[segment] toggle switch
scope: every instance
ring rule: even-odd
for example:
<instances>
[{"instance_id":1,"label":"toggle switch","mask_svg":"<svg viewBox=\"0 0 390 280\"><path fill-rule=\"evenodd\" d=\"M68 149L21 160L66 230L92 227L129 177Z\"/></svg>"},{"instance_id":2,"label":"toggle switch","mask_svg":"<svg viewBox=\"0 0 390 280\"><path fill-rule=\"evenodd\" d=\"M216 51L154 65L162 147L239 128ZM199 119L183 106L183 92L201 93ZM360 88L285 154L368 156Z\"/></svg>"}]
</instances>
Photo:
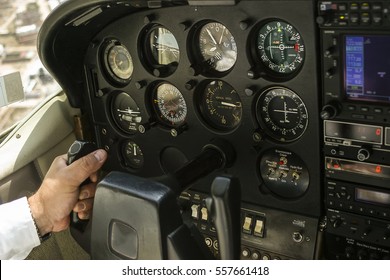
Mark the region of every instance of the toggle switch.
<instances>
[{"instance_id":1,"label":"toggle switch","mask_svg":"<svg viewBox=\"0 0 390 280\"><path fill-rule=\"evenodd\" d=\"M253 221L252 217L248 216L246 216L244 220L244 223L242 227L242 231L247 234L252 234L252 221Z\"/></svg>"},{"instance_id":2,"label":"toggle switch","mask_svg":"<svg viewBox=\"0 0 390 280\"><path fill-rule=\"evenodd\" d=\"M264 236L264 231L265 221L261 218L256 218L254 230L254 234L255 236L263 238Z\"/></svg>"}]
</instances>

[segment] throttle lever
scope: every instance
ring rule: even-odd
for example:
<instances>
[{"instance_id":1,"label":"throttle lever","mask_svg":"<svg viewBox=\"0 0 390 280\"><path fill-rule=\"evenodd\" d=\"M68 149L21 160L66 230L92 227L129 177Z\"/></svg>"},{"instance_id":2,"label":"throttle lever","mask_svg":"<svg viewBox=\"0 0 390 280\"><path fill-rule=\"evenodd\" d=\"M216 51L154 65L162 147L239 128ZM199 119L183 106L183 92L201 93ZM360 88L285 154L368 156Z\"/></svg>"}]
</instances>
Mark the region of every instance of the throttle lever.
<instances>
[{"instance_id":1,"label":"throttle lever","mask_svg":"<svg viewBox=\"0 0 390 280\"><path fill-rule=\"evenodd\" d=\"M220 251L220 255L222 260L240 259L240 206L241 196L239 179L232 177L216 177L213 182L211 188L211 200L205 201L210 212L216 228Z\"/></svg>"},{"instance_id":2,"label":"throttle lever","mask_svg":"<svg viewBox=\"0 0 390 280\"><path fill-rule=\"evenodd\" d=\"M75 161L88 154L96 150L97 150L97 145L92 142L91 142L76 140L70 147L67 153L68 160L67 161L67 165L71 164ZM72 211L70 219L71 221L71 226L83 232L88 222L88 220L80 220L77 212ZM80 186L87 184L91 181L87 178L84 182L82 182Z\"/></svg>"}]
</instances>

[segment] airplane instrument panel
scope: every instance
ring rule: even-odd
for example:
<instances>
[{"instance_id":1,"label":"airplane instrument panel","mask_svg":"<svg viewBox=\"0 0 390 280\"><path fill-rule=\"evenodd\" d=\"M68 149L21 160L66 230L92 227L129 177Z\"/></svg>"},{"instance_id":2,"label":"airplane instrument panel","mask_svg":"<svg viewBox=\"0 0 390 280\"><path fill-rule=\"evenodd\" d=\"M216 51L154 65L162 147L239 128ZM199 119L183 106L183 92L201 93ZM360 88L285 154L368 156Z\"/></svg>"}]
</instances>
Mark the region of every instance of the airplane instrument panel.
<instances>
[{"instance_id":1,"label":"airplane instrument panel","mask_svg":"<svg viewBox=\"0 0 390 280\"><path fill-rule=\"evenodd\" d=\"M245 1L158 1L156 6L139 3L152 1L96 1L92 4L78 7L63 16L63 24L55 35L48 33L58 51L53 55L41 54L42 59L66 91L73 106L81 108L90 131L89 139L108 151L109 157L104 167L105 172L117 171L145 178L156 178L165 174L172 174L194 158L211 143L222 141L232 147L234 154L228 166L195 179L179 196L181 211L188 214L214 256L219 257L217 234L206 205L213 179L219 175L232 176L239 179L241 196L240 226L242 259L381 259L390 257L390 86L388 50L390 46L389 1L312 1L308 0L286 1ZM65 37L75 33L79 37L70 42ZM73 60L72 72L64 65Z\"/></svg>"}]
</instances>

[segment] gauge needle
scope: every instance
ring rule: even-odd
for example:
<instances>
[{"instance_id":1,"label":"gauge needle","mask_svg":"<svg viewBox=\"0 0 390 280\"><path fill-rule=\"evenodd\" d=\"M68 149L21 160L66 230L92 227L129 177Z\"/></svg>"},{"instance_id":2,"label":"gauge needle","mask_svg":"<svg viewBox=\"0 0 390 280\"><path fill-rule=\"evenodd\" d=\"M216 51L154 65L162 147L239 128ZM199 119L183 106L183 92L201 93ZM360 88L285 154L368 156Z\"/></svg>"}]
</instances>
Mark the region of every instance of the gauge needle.
<instances>
[{"instance_id":1,"label":"gauge needle","mask_svg":"<svg viewBox=\"0 0 390 280\"><path fill-rule=\"evenodd\" d=\"M240 103L239 105L227 102L222 101L221 104L227 106L236 108L234 107L240 107Z\"/></svg>"},{"instance_id":2,"label":"gauge needle","mask_svg":"<svg viewBox=\"0 0 390 280\"><path fill-rule=\"evenodd\" d=\"M224 32L226 28L224 25L222 32L219 42L219 46L221 44Z\"/></svg>"},{"instance_id":3,"label":"gauge needle","mask_svg":"<svg viewBox=\"0 0 390 280\"><path fill-rule=\"evenodd\" d=\"M217 45L217 43L213 36L209 30L210 29L206 29L207 32L211 38L214 44Z\"/></svg>"},{"instance_id":4,"label":"gauge needle","mask_svg":"<svg viewBox=\"0 0 390 280\"><path fill-rule=\"evenodd\" d=\"M137 156L137 150L135 146L133 148L133 152L134 156Z\"/></svg>"}]
</instances>

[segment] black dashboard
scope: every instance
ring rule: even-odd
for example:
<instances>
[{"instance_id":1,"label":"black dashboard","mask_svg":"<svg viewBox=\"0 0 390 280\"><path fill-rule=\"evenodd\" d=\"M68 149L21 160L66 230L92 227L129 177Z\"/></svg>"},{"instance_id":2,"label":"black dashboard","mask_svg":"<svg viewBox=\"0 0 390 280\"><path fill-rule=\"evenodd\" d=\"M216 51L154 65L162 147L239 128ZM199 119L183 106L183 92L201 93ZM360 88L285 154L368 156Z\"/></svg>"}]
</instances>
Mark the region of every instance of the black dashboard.
<instances>
[{"instance_id":1,"label":"black dashboard","mask_svg":"<svg viewBox=\"0 0 390 280\"><path fill-rule=\"evenodd\" d=\"M378 217L389 204L388 145L384 143L384 134L389 135L389 119L383 117L388 111L388 101L367 102L360 95L356 80L360 70L355 67L364 54L355 54L353 48L368 38L375 42L371 29L379 13L383 21L374 26L382 39L376 45L389 45L386 17L382 14L389 3L383 0L378 7L362 1L344 3L302 0L297 1L155 1L91 1L84 4L64 4L63 26L58 23L60 32L47 31L48 37L53 38L54 54L47 54L48 42L41 43L41 56L66 91L73 106L81 108L90 133L88 138L107 150L110 155L104 168L106 172L118 171L146 178L152 178L173 173L199 154L203 148L216 139L228 142L235 150L235 158L230 165L197 179L180 197L187 202L187 210L213 253L218 257L218 241L204 203L214 178L219 175L233 176L239 180L241 187L241 259L259 259L357 258L358 241L379 247L379 257L388 256L389 240L377 236L371 241L359 229L374 221L386 233L387 217ZM356 197L356 201L379 205L374 216L347 209L345 205L357 207L348 196ZM344 69L355 72L346 78L347 98L340 92L344 85ZM382 62L381 77L385 76L390 63ZM367 13L373 19L366 25L362 24ZM356 13L362 18L354 25L351 21ZM58 59L65 67L54 66ZM384 80L380 88L385 89L388 85ZM362 108L375 113L366 115ZM355 226L355 236L348 231ZM356 183L366 184L357 188ZM349 62L343 63L344 55Z\"/></svg>"}]
</instances>

